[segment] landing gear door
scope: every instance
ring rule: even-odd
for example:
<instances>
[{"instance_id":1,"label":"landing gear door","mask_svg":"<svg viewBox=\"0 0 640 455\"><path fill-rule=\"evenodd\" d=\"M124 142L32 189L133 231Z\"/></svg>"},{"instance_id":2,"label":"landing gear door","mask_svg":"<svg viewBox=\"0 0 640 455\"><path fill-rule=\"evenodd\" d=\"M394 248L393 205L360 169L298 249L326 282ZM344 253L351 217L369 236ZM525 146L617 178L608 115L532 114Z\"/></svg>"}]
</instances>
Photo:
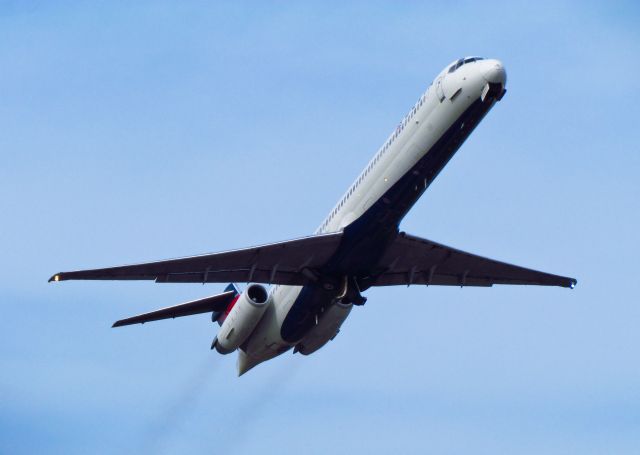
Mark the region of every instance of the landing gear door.
<instances>
[{"instance_id":1,"label":"landing gear door","mask_svg":"<svg viewBox=\"0 0 640 455\"><path fill-rule=\"evenodd\" d=\"M441 77L437 79L436 84L436 94L440 102L444 101L445 97L442 86L442 77Z\"/></svg>"}]
</instances>

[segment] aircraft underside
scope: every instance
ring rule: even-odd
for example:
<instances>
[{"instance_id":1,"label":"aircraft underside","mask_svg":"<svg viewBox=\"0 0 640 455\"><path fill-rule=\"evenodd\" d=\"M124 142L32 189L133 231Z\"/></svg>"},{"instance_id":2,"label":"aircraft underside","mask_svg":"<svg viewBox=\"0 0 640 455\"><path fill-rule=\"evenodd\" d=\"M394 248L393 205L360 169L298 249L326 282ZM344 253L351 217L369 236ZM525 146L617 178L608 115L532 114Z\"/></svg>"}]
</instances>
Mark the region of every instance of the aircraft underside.
<instances>
[{"instance_id":1,"label":"aircraft underside","mask_svg":"<svg viewBox=\"0 0 640 455\"><path fill-rule=\"evenodd\" d=\"M387 248L398 235L400 221L429 186L489 110L493 101L478 98L451 126L438 142L430 150L422 151L423 158L377 202L359 218L345 228L343 240L338 250L323 269L317 283L304 286L288 313L281 328L281 338L287 342L293 343L300 340L316 323L317 314L329 305L343 293L347 294L338 300L344 303L363 304L367 300L361 296L361 292L374 285L377 275L384 271L379 262Z\"/></svg>"},{"instance_id":2,"label":"aircraft underside","mask_svg":"<svg viewBox=\"0 0 640 455\"><path fill-rule=\"evenodd\" d=\"M574 287L576 279L537 271L482 257L399 231L400 222L491 108L505 94L506 72L499 61L473 57L458 60L443 70L395 130L313 236L254 247L197 256L124 266L60 273L53 276L50 281L81 279L118 280L152 280L163 283L253 283L241 292L231 284L220 294L117 321L114 327L202 313L212 313L212 319L221 325L212 345L222 355L238 351L238 373L242 374L256 365L291 349L306 355L313 353L335 337L354 306L363 305L367 299L361 294L373 286L411 285L486 286L500 284ZM274 285L269 291L257 282Z\"/></svg>"}]
</instances>

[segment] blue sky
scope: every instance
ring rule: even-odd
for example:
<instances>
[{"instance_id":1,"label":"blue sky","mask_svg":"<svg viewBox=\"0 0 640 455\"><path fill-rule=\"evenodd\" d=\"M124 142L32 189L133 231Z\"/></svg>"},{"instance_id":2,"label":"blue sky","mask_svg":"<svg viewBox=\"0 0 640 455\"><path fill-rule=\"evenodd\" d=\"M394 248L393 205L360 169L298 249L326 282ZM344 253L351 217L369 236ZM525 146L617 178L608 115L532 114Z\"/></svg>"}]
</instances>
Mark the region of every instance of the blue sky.
<instances>
[{"instance_id":1,"label":"blue sky","mask_svg":"<svg viewBox=\"0 0 640 455\"><path fill-rule=\"evenodd\" d=\"M638 146L640 47L639 11L634 2L437 2L287 3L247 2L0 2L0 192L1 230L0 453L296 453L585 453L636 453L640 443L640 310L637 272L640 157ZM204 316L112 330L109 325L118 318L220 292L224 285L157 285L152 283L82 282L46 284L53 272L183 256L293 238L311 233L443 66L465 54L501 58L508 71L507 95L490 113L402 223L405 231L494 258L578 278L578 288L495 287L490 289L396 288L370 290L367 306L355 310L336 339L310 358L286 354L237 379L234 356L221 357L208 349L217 328Z\"/></svg>"}]
</instances>

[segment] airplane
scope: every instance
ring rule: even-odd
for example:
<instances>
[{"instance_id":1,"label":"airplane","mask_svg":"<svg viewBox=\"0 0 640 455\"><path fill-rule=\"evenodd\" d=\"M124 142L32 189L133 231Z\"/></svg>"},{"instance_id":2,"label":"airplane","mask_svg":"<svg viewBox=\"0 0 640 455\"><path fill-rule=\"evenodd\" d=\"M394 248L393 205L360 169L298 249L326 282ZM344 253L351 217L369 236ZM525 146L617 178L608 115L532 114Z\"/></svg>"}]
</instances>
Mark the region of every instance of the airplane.
<instances>
[{"instance_id":1,"label":"airplane","mask_svg":"<svg viewBox=\"0 0 640 455\"><path fill-rule=\"evenodd\" d=\"M335 338L352 309L367 302L362 293L375 286L413 285L443 286L541 285L574 288L576 279L537 271L479 256L400 231L400 222L488 112L506 93L506 70L499 60L475 57L457 59L442 70L398 125L312 236L253 247L183 258L106 268L57 273L49 281L80 280L153 280L157 283L230 283L223 293L116 321L115 327L204 313L208 313L221 326L210 348L223 355L238 351L237 372L239 376L261 363L290 350L305 355L313 353ZM248 283L242 293L233 283Z\"/></svg>"}]
</instances>

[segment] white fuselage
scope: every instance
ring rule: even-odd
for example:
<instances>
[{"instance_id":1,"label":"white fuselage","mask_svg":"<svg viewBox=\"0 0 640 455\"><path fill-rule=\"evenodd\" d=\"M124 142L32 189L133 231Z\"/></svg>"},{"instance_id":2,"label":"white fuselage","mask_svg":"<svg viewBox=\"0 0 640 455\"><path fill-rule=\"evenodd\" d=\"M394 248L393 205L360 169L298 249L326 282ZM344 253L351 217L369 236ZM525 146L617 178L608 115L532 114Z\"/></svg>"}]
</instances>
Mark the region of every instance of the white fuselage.
<instances>
[{"instance_id":1,"label":"white fuselage","mask_svg":"<svg viewBox=\"0 0 640 455\"><path fill-rule=\"evenodd\" d=\"M478 59L461 65L451 72L452 64L439 74L380 148L369 163L318 228L315 233L324 233L340 231L358 219L416 164L471 105L486 93L488 82L505 84L505 71L498 60ZM261 362L280 354L295 345L282 339L281 328L284 320L303 287L282 285L270 288L272 303L266 311L260 322L239 353L238 369L241 374Z\"/></svg>"}]
</instances>

